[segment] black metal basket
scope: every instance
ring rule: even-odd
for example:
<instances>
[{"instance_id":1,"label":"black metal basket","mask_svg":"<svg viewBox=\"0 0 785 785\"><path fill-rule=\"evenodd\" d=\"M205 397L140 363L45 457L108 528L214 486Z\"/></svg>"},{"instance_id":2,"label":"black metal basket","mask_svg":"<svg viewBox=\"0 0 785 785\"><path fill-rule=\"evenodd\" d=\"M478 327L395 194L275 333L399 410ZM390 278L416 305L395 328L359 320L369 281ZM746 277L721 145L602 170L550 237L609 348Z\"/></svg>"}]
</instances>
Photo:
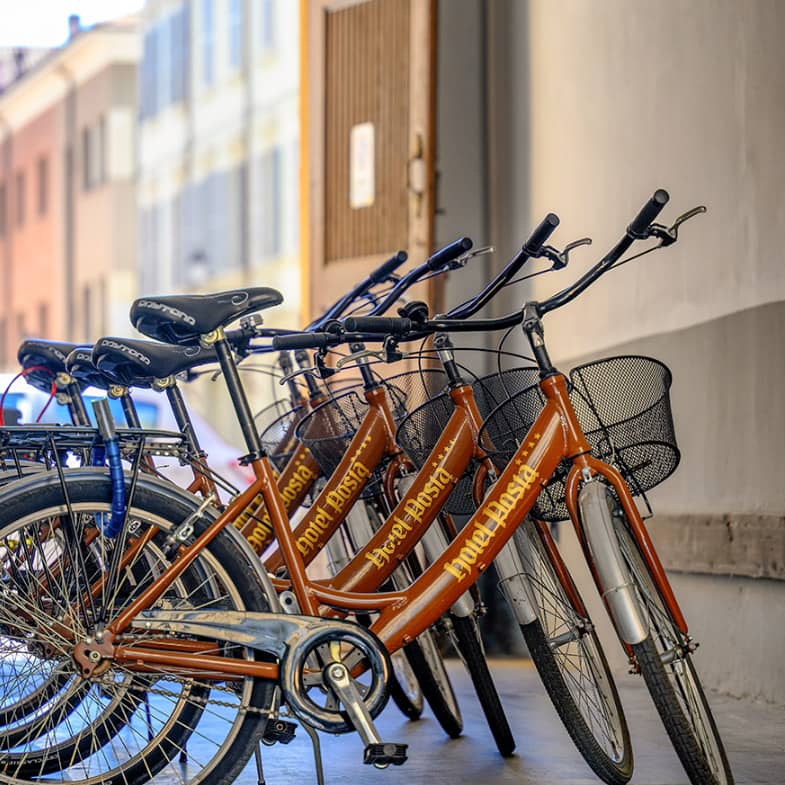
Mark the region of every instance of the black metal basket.
<instances>
[{"instance_id":1,"label":"black metal basket","mask_svg":"<svg viewBox=\"0 0 785 785\"><path fill-rule=\"evenodd\" d=\"M454 412L454 405L449 393L445 392L428 401L413 411L399 424L395 440L418 470L423 467ZM492 410L524 388L537 381L538 375L537 367L520 367L501 371L478 378L472 382L473 393L481 416L485 418ZM448 498L444 508L446 512L456 515L467 515L475 510L472 492L473 476L477 465L472 461Z\"/></svg>"},{"instance_id":2,"label":"black metal basket","mask_svg":"<svg viewBox=\"0 0 785 785\"><path fill-rule=\"evenodd\" d=\"M669 369L659 361L645 356L625 355L598 360L574 368L570 373L570 399L595 456L615 466L624 477L634 495L639 495L656 486L673 473L680 459L672 417L669 394L672 378ZM539 387L531 386L500 405L487 417L480 435L483 446L501 466L509 461L543 407L545 400ZM569 518L564 498L564 483L571 466L569 462L562 462L551 480L544 488L532 513L543 520L556 521Z\"/></svg>"},{"instance_id":3,"label":"black metal basket","mask_svg":"<svg viewBox=\"0 0 785 785\"><path fill-rule=\"evenodd\" d=\"M302 419L296 429L297 438L310 450L325 476L330 476L336 469L369 408L361 390L354 388L330 398ZM413 409L429 398L441 392L447 385L446 373L439 369L420 369L399 374L383 380L395 421L399 422Z\"/></svg>"},{"instance_id":4,"label":"black metal basket","mask_svg":"<svg viewBox=\"0 0 785 785\"><path fill-rule=\"evenodd\" d=\"M295 433L296 427L307 413L307 408L301 405L293 407L288 400L282 399L274 402L260 411L254 419L260 434L261 445L278 471L282 471L295 451L297 443Z\"/></svg>"}]
</instances>

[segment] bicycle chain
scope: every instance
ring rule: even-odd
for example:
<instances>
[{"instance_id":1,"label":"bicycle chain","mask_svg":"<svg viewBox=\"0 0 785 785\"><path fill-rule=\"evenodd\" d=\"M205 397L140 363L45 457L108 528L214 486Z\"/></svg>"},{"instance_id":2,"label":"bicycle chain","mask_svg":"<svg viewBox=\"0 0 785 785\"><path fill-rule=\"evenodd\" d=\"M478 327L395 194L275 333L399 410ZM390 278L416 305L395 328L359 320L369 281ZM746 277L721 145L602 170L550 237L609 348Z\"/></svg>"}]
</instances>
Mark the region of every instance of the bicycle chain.
<instances>
[{"instance_id":1,"label":"bicycle chain","mask_svg":"<svg viewBox=\"0 0 785 785\"><path fill-rule=\"evenodd\" d=\"M190 695L191 687L196 684L205 686L213 690L237 694L233 688L210 682L200 682L191 678L179 677L173 673L160 673L160 678L165 678L170 681L181 683L187 687L188 693L186 699L196 704L205 706L213 705L249 713L254 713L269 717L273 713L267 710L247 704L239 704L205 698L200 698ZM181 698L183 694L167 690L137 686L132 683L127 689L174 698ZM167 639L167 635L161 635L147 635L135 638L135 642L143 644L157 638ZM121 671L131 673L131 671L127 671L120 667Z\"/></svg>"},{"instance_id":2,"label":"bicycle chain","mask_svg":"<svg viewBox=\"0 0 785 785\"><path fill-rule=\"evenodd\" d=\"M161 678L181 683L187 686L188 691L185 695L185 699L195 704L204 706L208 705L222 707L253 714L258 714L268 717L273 713L269 710L247 704L240 704L206 698L200 698L190 694L193 680L175 676L173 673L161 674ZM137 686L132 683L127 689L150 694L179 699L183 698L183 693L158 688ZM216 690L236 694L232 688L210 683L209 685L198 681L198 684L206 686L211 690Z\"/></svg>"}]
</instances>

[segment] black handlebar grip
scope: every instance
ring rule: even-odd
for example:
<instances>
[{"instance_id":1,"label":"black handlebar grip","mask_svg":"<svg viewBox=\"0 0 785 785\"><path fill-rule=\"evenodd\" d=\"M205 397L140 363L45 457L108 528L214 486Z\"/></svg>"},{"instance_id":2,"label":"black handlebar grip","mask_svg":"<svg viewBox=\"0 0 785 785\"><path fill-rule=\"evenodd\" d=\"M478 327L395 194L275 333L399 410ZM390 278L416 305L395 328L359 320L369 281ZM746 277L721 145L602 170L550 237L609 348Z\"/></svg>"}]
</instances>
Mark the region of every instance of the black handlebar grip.
<instances>
[{"instance_id":1,"label":"black handlebar grip","mask_svg":"<svg viewBox=\"0 0 785 785\"><path fill-rule=\"evenodd\" d=\"M658 189L640 211L627 228L627 235L634 239L644 239L648 236L647 232L648 228L664 207L669 200L669 194L663 189Z\"/></svg>"},{"instance_id":2,"label":"black handlebar grip","mask_svg":"<svg viewBox=\"0 0 785 785\"><path fill-rule=\"evenodd\" d=\"M272 347L277 350L295 349L323 348L340 343L340 340L335 334L314 332L315 333L304 333L288 335L282 335L274 336L272 340Z\"/></svg>"},{"instance_id":3,"label":"black handlebar grip","mask_svg":"<svg viewBox=\"0 0 785 785\"><path fill-rule=\"evenodd\" d=\"M412 329L412 320L407 318L385 317L350 317L344 320L344 325L347 331L351 332L401 336L409 333Z\"/></svg>"},{"instance_id":4,"label":"black handlebar grip","mask_svg":"<svg viewBox=\"0 0 785 785\"><path fill-rule=\"evenodd\" d=\"M385 262L368 277L375 284L383 282L399 267L407 260L408 255L405 251L401 250Z\"/></svg>"},{"instance_id":5,"label":"black handlebar grip","mask_svg":"<svg viewBox=\"0 0 785 785\"><path fill-rule=\"evenodd\" d=\"M463 236L437 251L427 259L425 263L428 269L432 271L437 271L472 248L473 244L472 240L468 237Z\"/></svg>"},{"instance_id":6,"label":"black handlebar grip","mask_svg":"<svg viewBox=\"0 0 785 785\"><path fill-rule=\"evenodd\" d=\"M559 218L553 213L548 213L526 241L521 249L529 256L536 256L555 229L557 228L560 222Z\"/></svg>"}]
</instances>

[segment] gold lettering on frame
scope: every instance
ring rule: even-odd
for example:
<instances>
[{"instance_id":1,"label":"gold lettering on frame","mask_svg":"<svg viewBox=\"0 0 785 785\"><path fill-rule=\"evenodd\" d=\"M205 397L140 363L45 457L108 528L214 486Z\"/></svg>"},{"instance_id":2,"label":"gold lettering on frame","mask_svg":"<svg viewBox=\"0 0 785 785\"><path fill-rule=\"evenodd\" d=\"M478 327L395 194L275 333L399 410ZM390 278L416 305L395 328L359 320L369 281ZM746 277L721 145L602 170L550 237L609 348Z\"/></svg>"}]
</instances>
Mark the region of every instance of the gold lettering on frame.
<instances>
[{"instance_id":1,"label":"gold lettering on frame","mask_svg":"<svg viewBox=\"0 0 785 785\"><path fill-rule=\"evenodd\" d=\"M257 517L255 513L263 504L263 498L260 492L254 498L233 523L236 528L241 529L254 517L255 523L253 530L247 535L248 542L260 553L271 541L274 535L269 513L265 510L261 516ZM302 451L295 458L295 470L285 486L279 489L287 510L295 499L317 479L318 473L314 471L303 463L307 455L307 451Z\"/></svg>"},{"instance_id":2,"label":"gold lettering on frame","mask_svg":"<svg viewBox=\"0 0 785 785\"><path fill-rule=\"evenodd\" d=\"M457 478L440 464L455 442L454 438L430 465L436 467L424 484L422 489L414 497L405 499L403 510L405 517L395 516L390 527L390 532L382 544L365 553L365 558L373 564L377 569L381 569L390 562L413 528L410 522L422 523L438 498L458 482Z\"/></svg>"},{"instance_id":3,"label":"gold lettering on frame","mask_svg":"<svg viewBox=\"0 0 785 785\"><path fill-rule=\"evenodd\" d=\"M465 539L457 557L451 561L444 564L444 570L458 581L462 581L472 572L472 568L485 552L500 530L506 528L509 516L526 493L535 483L539 475L532 467L522 463L520 468L507 485L497 500L490 501L481 509L486 521L475 523Z\"/></svg>"},{"instance_id":4,"label":"gold lettering on frame","mask_svg":"<svg viewBox=\"0 0 785 785\"><path fill-rule=\"evenodd\" d=\"M340 483L326 494L323 503L312 509L312 519L304 532L297 540L296 545L301 554L305 556L315 549L321 542L323 534L330 529L330 525L340 518L346 507L351 505L357 497L364 486L367 479L371 474L371 470L359 460L361 456L371 442L371 437L367 436L360 444L352 457L348 468Z\"/></svg>"}]
</instances>

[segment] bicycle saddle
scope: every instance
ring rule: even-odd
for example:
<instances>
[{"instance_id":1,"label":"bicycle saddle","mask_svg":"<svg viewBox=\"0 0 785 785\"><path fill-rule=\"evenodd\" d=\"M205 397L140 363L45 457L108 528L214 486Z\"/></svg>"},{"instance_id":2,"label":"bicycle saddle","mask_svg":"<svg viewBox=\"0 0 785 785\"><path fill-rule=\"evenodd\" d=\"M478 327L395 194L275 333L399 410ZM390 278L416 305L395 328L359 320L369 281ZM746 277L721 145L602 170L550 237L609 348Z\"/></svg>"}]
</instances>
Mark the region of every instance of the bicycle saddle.
<instances>
[{"instance_id":1,"label":"bicycle saddle","mask_svg":"<svg viewBox=\"0 0 785 785\"><path fill-rule=\"evenodd\" d=\"M25 378L27 382L36 388L48 394L56 375L67 371L65 363L66 357L78 346L74 343L41 339L27 339L20 345L17 356L19 362L25 370L38 366L42 370L36 370L26 374Z\"/></svg>"},{"instance_id":2,"label":"bicycle saddle","mask_svg":"<svg viewBox=\"0 0 785 785\"><path fill-rule=\"evenodd\" d=\"M163 379L200 365L216 362L217 358L214 349L205 349L198 346L172 346L155 342L113 337L103 337L94 345L92 359L98 370L117 383L127 386L149 387L155 379Z\"/></svg>"},{"instance_id":3,"label":"bicycle saddle","mask_svg":"<svg viewBox=\"0 0 785 785\"><path fill-rule=\"evenodd\" d=\"M274 289L265 287L253 287L203 295L179 295L139 298L131 305L130 318L135 328L149 337L169 344L190 345L198 344L200 335L204 335L245 315L280 304L283 300L281 293Z\"/></svg>"},{"instance_id":4,"label":"bicycle saddle","mask_svg":"<svg viewBox=\"0 0 785 785\"><path fill-rule=\"evenodd\" d=\"M98 369L92 361L93 345L77 346L65 359L65 366L68 372L84 386L92 386L107 391L113 383L112 379Z\"/></svg>"}]
</instances>

